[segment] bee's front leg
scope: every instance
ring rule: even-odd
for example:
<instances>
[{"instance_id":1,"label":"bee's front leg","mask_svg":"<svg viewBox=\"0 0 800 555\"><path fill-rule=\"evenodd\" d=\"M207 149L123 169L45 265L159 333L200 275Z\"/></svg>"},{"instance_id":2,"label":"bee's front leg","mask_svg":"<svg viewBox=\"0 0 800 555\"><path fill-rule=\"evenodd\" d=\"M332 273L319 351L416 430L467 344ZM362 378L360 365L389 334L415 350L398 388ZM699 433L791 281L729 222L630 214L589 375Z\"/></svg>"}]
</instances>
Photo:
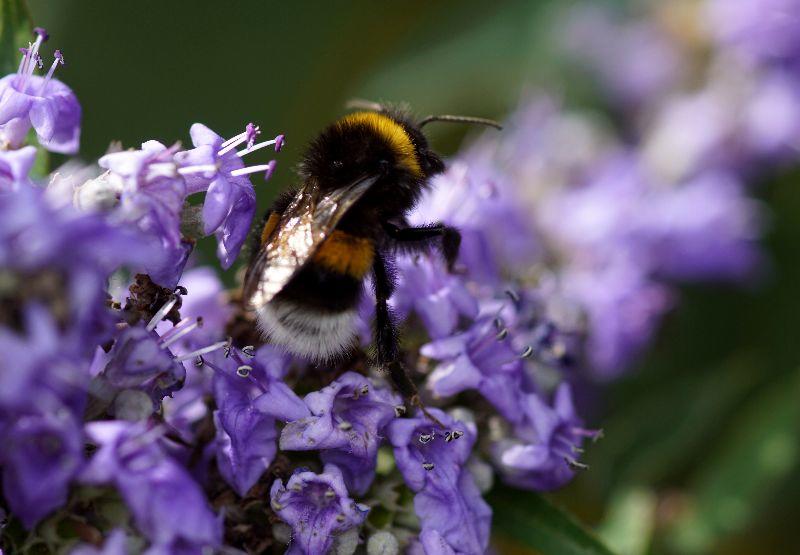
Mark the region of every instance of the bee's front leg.
<instances>
[{"instance_id":1,"label":"bee's front leg","mask_svg":"<svg viewBox=\"0 0 800 555\"><path fill-rule=\"evenodd\" d=\"M401 361L397 331L391 312L388 305L388 300L395 289L395 280L394 271L380 252L377 252L373 264L373 280L376 299L376 315L375 330L376 356L379 367L388 373L391 380L398 392L412 405L420 409L431 421L440 426L445 427L438 419L429 413L420 398L419 393L406 368Z\"/></svg>"},{"instance_id":2,"label":"bee's front leg","mask_svg":"<svg viewBox=\"0 0 800 555\"><path fill-rule=\"evenodd\" d=\"M440 250L447 264L448 270L452 271L458 256L461 242L461 234L456 228L439 223L428 224L418 227L400 227L387 222L383 225L387 235L395 241L400 250L413 253L428 250L434 248Z\"/></svg>"}]
</instances>

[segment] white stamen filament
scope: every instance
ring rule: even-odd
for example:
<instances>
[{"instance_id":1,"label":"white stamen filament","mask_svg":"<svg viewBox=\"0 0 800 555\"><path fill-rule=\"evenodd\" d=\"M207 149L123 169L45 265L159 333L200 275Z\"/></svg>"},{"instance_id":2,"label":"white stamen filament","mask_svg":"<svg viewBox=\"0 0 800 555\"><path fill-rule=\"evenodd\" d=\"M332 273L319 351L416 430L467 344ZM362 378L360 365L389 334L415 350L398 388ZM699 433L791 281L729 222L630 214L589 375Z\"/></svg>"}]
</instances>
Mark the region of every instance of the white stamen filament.
<instances>
[{"instance_id":1,"label":"white stamen filament","mask_svg":"<svg viewBox=\"0 0 800 555\"><path fill-rule=\"evenodd\" d=\"M152 180L159 177L175 177L176 168L175 164L170 162L156 162L148 165L148 170L146 180Z\"/></svg>"},{"instance_id":2,"label":"white stamen filament","mask_svg":"<svg viewBox=\"0 0 800 555\"><path fill-rule=\"evenodd\" d=\"M25 70L29 54L29 50L26 50L21 59L17 74L21 76L24 70Z\"/></svg>"},{"instance_id":3,"label":"white stamen filament","mask_svg":"<svg viewBox=\"0 0 800 555\"><path fill-rule=\"evenodd\" d=\"M224 148L236 141L240 143L239 139L240 139L247 136L247 131L241 133L230 138L221 144L221 148Z\"/></svg>"},{"instance_id":4,"label":"white stamen filament","mask_svg":"<svg viewBox=\"0 0 800 555\"><path fill-rule=\"evenodd\" d=\"M254 145L251 147L238 152L237 156L241 157L255 151L275 144L277 142L276 138L271 140L265 141Z\"/></svg>"},{"instance_id":5,"label":"white stamen filament","mask_svg":"<svg viewBox=\"0 0 800 555\"><path fill-rule=\"evenodd\" d=\"M43 40L41 35L39 35L36 40L30 48L28 62L22 78L22 83L19 88L24 91L27 82L32 75L35 69L37 64L38 50Z\"/></svg>"},{"instance_id":6,"label":"white stamen filament","mask_svg":"<svg viewBox=\"0 0 800 555\"><path fill-rule=\"evenodd\" d=\"M176 361L179 362L197 357L207 353L215 351L223 347L227 344L227 341L221 341L197 350L192 352L175 358Z\"/></svg>"},{"instance_id":7,"label":"white stamen filament","mask_svg":"<svg viewBox=\"0 0 800 555\"><path fill-rule=\"evenodd\" d=\"M221 156L232 150L247 140L247 133L239 134L236 139L220 149L217 154Z\"/></svg>"},{"instance_id":8,"label":"white stamen filament","mask_svg":"<svg viewBox=\"0 0 800 555\"><path fill-rule=\"evenodd\" d=\"M190 324L185 326L181 329L173 334L168 339L163 341L161 348L167 348L173 344L181 338L190 333L195 329L200 326L200 321L199 319L194 322Z\"/></svg>"},{"instance_id":9,"label":"white stamen filament","mask_svg":"<svg viewBox=\"0 0 800 555\"><path fill-rule=\"evenodd\" d=\"M246 175L263 171L268 171L272 168L272 164L264 164L233 170L230 175L235 177L240 176Z\"/></svg>"},{"instance_id":10,"label":"white stamen filament","mask_svg":"<svg viewBox=\"0 0 800 555\"><path fill-rule=\"evenodd\" d=\"M55 58L49 69L41 86L38 93L39 96L42 96L53 75L55 70L57 66L60 62L59 58Z\"/></svg>"},{"instance_id":11,"label":"white stamen filament","mask_svg":"<svg viewBox=\"0 0 800 555\"><path fill-rule=\"evenodd\" d=\"M165 303L152 318L147 325L146 328L147 331L152 331L166 316L177 302L177 297L173 296L170 300Z\"/></svg>"},{"instance_id":12,"label":"white stamen filament","mask_svg":"<svg viewBox=\"0 0 800 555\"><path fill-rule=\"evenodd\" d=\"M159 339L163 342L176 333L184 326L189 324L195 318L187 317L179 321L175 326L167 331L161 335Z\"/></svg>"},{"instance_id":13,"label":"white stamen filament","mask_svg":"<svg viewBox=\"0 0 800 555\"><path fill-rule=\"evenodd\" d=\"M215 172L219 169L216 165L212 164L206 164L204 165L197 165L184 167L177 169L178 173L182 175L186 175L198 173L211 172Z\"/></svg>"}]
</instances>

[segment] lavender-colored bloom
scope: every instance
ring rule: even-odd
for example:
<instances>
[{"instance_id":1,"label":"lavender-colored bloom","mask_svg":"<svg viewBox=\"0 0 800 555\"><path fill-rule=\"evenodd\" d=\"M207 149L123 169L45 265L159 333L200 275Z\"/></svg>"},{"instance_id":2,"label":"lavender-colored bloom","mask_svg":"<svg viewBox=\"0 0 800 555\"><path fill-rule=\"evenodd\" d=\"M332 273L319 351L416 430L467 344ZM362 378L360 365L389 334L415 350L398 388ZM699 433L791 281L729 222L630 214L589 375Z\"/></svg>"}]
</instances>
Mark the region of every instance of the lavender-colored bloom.
<instances>
[{"instance_id":1,"label":"lavender-colored bloom","mask_svg":"<svg viewBox=\"0 0 800 555\"><path fill-rule=\"evenodd\" d=\"M0 325L0 347L5 356L0 361L0 416L6 410L10 414L51 413L68 409L77 417L81 416L85 407L86 387L89 381L88 359L91 342L99 336L93 334L86 336L84 331L63 332L51 313L38 303L31 303L22 314L21 330L15 331Z\"/></svg>"},{"instance_id":2,"label":"lavender-colored bloom","mask_svg":"<svg viewBox=\"0 0 800 555\"><path fill-rule=\"evenodd\" d=\"M440 361L428 379L427 386L436 396L449 397L467 390L475 390L481 393L503 416L512 421L519 417L519 395L522 384L522 374L523 360L515 349L508 331L492 317L481 317L467 330L446 338L436 340L421 347L419 352L424 356Z\"/></svg>"},{"instance_id":3,"label":"lavender-colored bloom","mask_svg":"<svg viewBox=\"0 0 800 555\"><path fill-rule=\"evenodd\" d=\"M513 191L506 177L493 166L490 154L481 148L474 148L452 164L445 173L434 178L432 189L425 194L409 219L414 225L439 221L458 227L462 235L459 262L468 268L471 279L495 282L503 268L524 268L539 256L539 247L527 217L515 203Z\"/></svg>"},{"instance_id":4,"label":"lavender-colored bloom","mask_svg":"<svg viewBox=\"0 0 800 555\"><path fill-rule=\"evenodd\" d=\"M153 330L142 327L131 327L122 331L115 343L110 355L110 361L105 368L103 375L116 388L140 388L151 396L155 407L165 397L181 387L186 375L186 369L174 356L169 349L169 336L160 337Z\"/></svg>"},{"instance_id":5,"label":"lavender-colored bloom","mask_svg":"<svg viewBox=\"0 0 800 555\"><path fill-rule=\"evenodd\" d=\"M585 350L595 376L605 379L619 376L649 343L663 314L673 305L673 294L669 288L647 278L637 265L620 261L605 268L565 268L560 278L562 296L581 308L586 317L587 339Z\"/></svg>"},{"instance_id":6,"label":"lavender-colored bloom","mask_svg":"<svg viewBox=\"0 0 800 555\"><path fill-rule=\"evenodd\" d=\"M227 141L204 125L196 123L189 129L194 149L176 154L175 158L181 167L180 171L185 177L191 193L207 190L202 212L205 235L215 234L218 241L218 256L224 268L228 268L234 261L249 231L255 209L255 192L248 176L256 172L265 172L265 179L269 178L274 170L275 162L245 168L241 156L267 146L273 146L278 151L283 143L283 136L257 144L253 144L259 130L250 124L245 132ZM247 147L238 153L234 148L245 142Z\"/></svg>"},{"instance_id":7,"label":"lavender-colored bloom","mask_svg":"<svg viewBox=\"0 0 800 555\"><path fill-rule=\"evenodd\" d=\"M226 338L226 326L231 316L232 308L228 302L227 292L218 274L210 267L205 266L187 270L181 278L179 285L185 289L186 294L182 295L180 312L182 317L194 320L202 318L202 325L195 330L189 335L184 336L174 345L181 346L176 352L187 351ZM155 329L161 334L167 332L172 326L167 322L163 322Z\"/></svg>"},{"instance_id":8,"label":"lavender-colored bloom","mask_svg":"<svg viewBox=\"0 0 800 555\"><path fill-rule=\"evenodd\" d=\"M396 408L402 405L402 400L388 389L376 387L368 378L353 372L348 372L320 391L310 393L304 398L311 415L288 424L282 431L280 442L281 450L322 450L322 461L336 464L343 473L350 490L362 494L367 490L374 477L377 452L383 428L396 416Z\"/></svg>"},{"instance_id":9,"label":"lavender-colored bloom","mask_svg":"<svg viewBox=\"0 0 800 555\"><path fill-rule=\"evenodd\" d=\"M105 287L107 275L122 264L138 265L157 253L135 230L113 227L99 216L77 214L69 209L54 211L44 201L40 190L25 187L4 197L0 205L0 265L3 269L3 278L10 287L2 298L4 308L1 318L0 339L9 355L0 362L0 406L22 408L23 401L39 410L48 411L63 402L78 415L82 414L90 360L97 346L113 338L113 318L106 306Z\"/></svg>"},{"instance_id":10,"label":"lavender-colored bloom","mask_svg":"<svg viewBox=\"0 0 800 555\"><path fill-rule=\"evenodd\" d=\"M589 339L586 351L595 369L605 376L617 375L648 343L662 314L671 306L672 291L661 281L664 277L686 279L740 279L748 277L760 259L755 242L761 226L759 204L745 197L741 186L728 174L710 171L683 183L662 186L647 174L633 155L617 155L600 165L594 178L584 186L565 189L554 193L540 206L539 221L544 234L564 261L559 274L559 294L582 308L588 318ZM556 217L566 213L570 218Z\"/></svg>"},{"instance_id":11,"label":"lavender-colored bloom","mask_svg":"<svg viewBox=\"0 0 800 555\"><path fill-rule=\"evenodd\" d=\"M277 516L292 527L292 540L286 555L312 555L328 553L334 542L336 536L352 528L360 526L366 518L369 508L354 501L349 497L341 471L335 465L327 464L321 474L305 471L297 471L289 479L285 486L281 480L275 480L271 490L271 505Z\"/></svg>"},{"instance_id":12,"label":"lavender-colored bloom","mask_svg":"<svg viewBox=\"0 0 800 555\"><path fill-rule=\"evenodd\" d=\"M46 33L42 30L31 47L23 50L23 57L17 73L5 76L0 81L0 136L12 148L19 148L23 143L28 130L33 127L42 146L51 151L68 154L77 152L79 145L81 114L80 104L70 88L52 77L57 66L64 63L63 55L56 49L54 61L45 77L33 75L38 64L41 68L41 58L38 53L39 47L47 37Z\"/></svg>"},{"instance_id":13,"label":"lavender-colored bloom","mask_svg":"<svg viewBox=\"0 0 800 555\"><path fill-rule=\"evenodd\" d=\"M189 324L201 321L202 325L179 337L170 345L169 350L179 356L186 355L226 338L226 327L231 311L223 285L216 273L208 267L190 269L181 277L180 286L185 288L186 294L182 295L181 314ZM164 418L186 441L193 441L195 426L209 412L204 398L212 393L213 370L206 366L195 366L188 371L182 388L162 401ZM163 321L155 329L162 337L175 327L168 321ZM259 354L267 349L259 349Z\"/></svg>"},{"instance_id":14,"label":"lavender-colored bloom","mask_svg":"<svg viewBox=\"0 0 800 555\"><path fill-rule=\"evenodd\" d=\"M53 510L66 502L69 484L79 471L83 461L83 446L81 428L69 410L62 408L49 414L29 414L10 419L1 419L8 421L7 428L0 430L3 446L1 459L3 470L3 491L12 513L19 517L28 529Z\"/></svg>"},{"instance_id":15,"label":"lavender-colored bloom","mask_svg":"<svg viewBox=\"0 0 800 555\"><path fill-rule=\"evenodd\" d=\"M751 59L795 63L800 61L800 38L797 33L800 28L800 3L796 0L710 0L705 7L706 20L714 37L724 46L730 46Z\"/></svg>"},{"instance_id":16,"label":"lavender-colored bloom","mask_svg":"<svg viewBox=\"0 0 800 555\"><path fill-rule=\"evenodd\" d=\"M25 271L35 271L47 267L76 272L87 268L106 276L122 265L135 266L152 259L159 260L159 253L150 242L134 229L123 226L112 226L104 218L93 215L84 215L68 209L54 210L45 201L41 190L24 188L11 195L4 196L0 206L0 266ZM48 222L48 226L42 226L40 222Z\"/></svg>"},{"instance_id":17,"label":"lavender-colored bloom","mask_svg":"<svg viewBox=\"0 0 800 555\"><path fill-rule=\"evenodd\" d=\"M488 543L492 511L481 497L470 473L465 467L476 438L476 426L456 421L441 411L433 409L431 413L445 425L447 429L440 428L423 415L412 418L396 419L388 426L387 434L394 451L397 466L411 490L415 492L415 510L421 521L422 532L435 531L458 553L477 554L485 553Z\"/></svg>"},{"instance_id":18,"label":"lavender-colored bloom","mask_svg":"<svg viewBox=\"0 0 800 555\"><path fill-rule=\"evenodd\" d=\"M576 57L580 63L587 64L610 94L621 102L635 104L650 101L675 83L680 75L682 60L674 43L656 23L646 20L625 24L614 20L604 6L589 4L580 4L571 10L559 37L569 53Z\"/></svg>"},{"instance_id":19,"label":"lavender-colored bloom","mask_svg":"<svg viewBox=\"0 0 800 555\"><path fill-rule=\"evenodd\" d=\"M29 146L17 150L7 151L0 151L0 194L14 191L21 186L33 186L30 181L28 175L34 163L36 155L36 148Z\"/></svg>"},{"instance_id":20,"label":"lavender-colored bloom","mask_svg":"<svg viewBox=\"0 0 800 555\"><path fill-rule=\"evenodd\" d=\"M218 352L206 357L205 364L214 369L213 392L218 410L213 413L217 430L216 443L216 456L219 469L224 479L242 496L255 484L274 459L277 448L276 419L285 422L304 418L309 413L306 405L281 379L285 370L285 358L272 347L264 346L252 358L237 350L231 350L227 357Z\"/></svg>"},{"instance_id":21,"label":"lavender-colored bloom","mask_svg":"<svg viewBox=\"0 0 800 555\"><path fill-rule=\"evenodd\" d=\"M760 75L747 101L740 114L742 131L735 136L743 144L744 166L749 165L747 154L751 153L760 159L784 161L796 159L798 146L800 142L800 82L795 73L782 70L771 70Z\"/></svg>"},{"instance_id":22,"label":"lavender-colored bloom","mask_svg":"<svg viewBox=\"0 0 800 555\"><path fill-rule=\"evenodd\" d=\"M173 157L177 149L173 147L169 148L155 140L142 143L142 150L118 152L106 155L99 160L98 164L112 173L105 179L109 187L118 187L121 196L119 207L114 216L122 221L136 223L140 229L156 238L161 244L165 254L163 264L147 264L146 271L155 282L167 287L174 287L177 283L192 247L183 240L180 229L182 208L187 191L186 183L178 173ZM117 179L122 184L114 184Z\"/></svg>"},{"instance_id":23,"label":"lavender-colored bloom","mask_svg":"<svg viewBox=\"0 0 800 555\"><path fill-rule=\"evenodd\" d=\"M596 438L599 433L581 427L573 405L570 388L567 384L563 384L556 390L553 407L547 406L537 394L527 394L523 403L523 420L514 427L514 437L498 441L492 448L495 463L506 481L518 487L540 490L551 490L564 486L573 476L576 468L583 467L577 460L583 440L588 437Z\"/></svg>"},{"instance_id":24,"label":"lavender-colored bloom","mask_svg":"<svg viewBox=\"0 0 800 555\"><path fill-rule=\"evenodd\" d=\"M119 491L133 515L137 527L156 546L177 545L214 548L219 546L222 538L222 522L211 510L200 487L179 463L166 454L160 443L161 432L157 429L148 429L140 424L117 421L105 421L87 424L86 429L89 438L99 446L82 475L82 481L91 484L113 484Z\"/></svg>"},{"instance_id":25,"label":"lavender-colored bloom","mask_svg":"<svg viewBox=\"0 0 800 555\"><path fill-rule=\"evenodd\" d=\"M402 257L397 261L397 270L399 281L397 288L391 299L391 303L397 315L404 316L413 310L421 319L431 337L438 338L451 334L455 329L461 317L474 318L478 312L478 303L467 289L461 276L454 275L446 271L443 261L433 260L428 256Z\"/></svg>"},{"instance_id":26,"label":"lavender-colored bloom","mask_svg":"<svg viewBox=\"0 0 800 555\"><path fill-rule=\"evenodd\" d=\"M413 543L409 548L406 555L457 555L453 548L437 530L426 530L420 533L418 541Z\"/></svg>"},{"instance_id":27,"label":"lavender-colored bloom","mask_svg":"<svg viewBox=\"0 0 800 555\"><path fill-rule=\"evenodd\" d=\"M757 242L762 226L762 207L759 202L746 196L743 187L733 175L720 172L707 172L668 192L658 191L644 194L634 220L643 245L650 252L642 254L642 258L650 263L658 275L681 279L704 280L708 279L721 280L742 279L750 276L761 260Z\"/></svg>"}]
</instances>

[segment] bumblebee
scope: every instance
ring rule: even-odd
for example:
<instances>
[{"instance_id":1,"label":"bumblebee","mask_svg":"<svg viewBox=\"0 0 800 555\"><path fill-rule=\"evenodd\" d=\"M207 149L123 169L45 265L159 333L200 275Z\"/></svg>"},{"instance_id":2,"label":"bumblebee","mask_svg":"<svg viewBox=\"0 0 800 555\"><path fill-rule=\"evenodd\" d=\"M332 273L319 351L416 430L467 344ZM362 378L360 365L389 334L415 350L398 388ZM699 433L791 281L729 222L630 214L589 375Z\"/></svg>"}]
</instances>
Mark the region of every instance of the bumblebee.
<instances>
[{"instance_id":1,"label":"bumblebee","mask_svg":"<svg viewBox=\"0 0 800 555\"><path fill-rule=\"evenodd\" d=\"M355 345L357 309L367 276L371 276L376 301L375 320L376 363L389 375L400 394L418 404L417 390L401 364L396 327L387 303L395 287L393 265L394 253L439 250L451 271L458 255L461 238L459 230L436 222L416 228L409 225L406 216L430 184L430 178L446 169L440 156L431 150L421 128L434 120L498 125L489 119L454 116L430 116L417 122L404 111L372 104L369 109L352 113L330 125L310 144L300 166L301 185L280 195L265 217L258 246L245 273L243 296L247 307L255 312L260 330L267 340L312 361L322 362L341 357Z\"/></svg>"}]
</instances>

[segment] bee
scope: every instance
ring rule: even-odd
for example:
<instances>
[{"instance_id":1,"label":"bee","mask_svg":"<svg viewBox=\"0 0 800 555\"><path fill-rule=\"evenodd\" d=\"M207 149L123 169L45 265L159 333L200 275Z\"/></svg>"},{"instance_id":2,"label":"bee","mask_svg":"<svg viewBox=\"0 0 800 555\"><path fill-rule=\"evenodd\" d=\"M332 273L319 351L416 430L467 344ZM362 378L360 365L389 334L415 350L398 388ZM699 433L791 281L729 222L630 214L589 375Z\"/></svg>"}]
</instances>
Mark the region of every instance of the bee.
<instances>
[{"instance_id":1,"label":"bee","mask_svg":"<svg viewBox=\"0 0 800 555\"><path fill-rule=\"evenodd\" d=\"M389 375L397 390L408 400L421 407L417 391L401 362L396 326L387 303L395 288L393 257L399 251L414 253L434 249L440 252L451 272L457 259L461 237L458 229L436 222L413 228L405 218L430 184L431 178L446 169L441 157L431 149L421 128L434 121L474 123L501 127L492 120L459 116L429 116L416 122L406 111L369 103L369 109L348 114L322 131L310 144L300 165L301 186L279 196L265 217L259 247L255 249L244 278L243 297L248 309L255 312L260 330L267 340L311 361L325 362L342 356L357 343L357 310L366 278L371 275L375 299L375 340L377 365Z\"/></svg>"}]
</instances>

